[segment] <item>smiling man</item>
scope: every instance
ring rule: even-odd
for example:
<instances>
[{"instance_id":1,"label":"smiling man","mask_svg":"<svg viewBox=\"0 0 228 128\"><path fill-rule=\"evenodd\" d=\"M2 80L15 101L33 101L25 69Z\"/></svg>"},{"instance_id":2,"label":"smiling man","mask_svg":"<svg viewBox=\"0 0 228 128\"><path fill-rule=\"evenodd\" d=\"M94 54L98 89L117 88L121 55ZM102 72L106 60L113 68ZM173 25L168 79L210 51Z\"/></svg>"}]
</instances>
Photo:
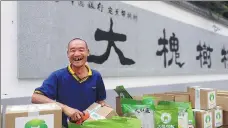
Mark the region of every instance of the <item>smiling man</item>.
<instances>
[{"instance_id":1,"label":"smiling man","mask_svg":"<svg viewBox=\"0 0 228 128\"><path fill-rule=\"evenodd\" d=\"M98 71L91 69L87 64L87 58L89 55L89 50L86 42L79 38L75 38L68 43L67 55L69 59L70 64L66 67L53 72L51 74L47 79L45 79L41 87L36 88L32 97L32 103L39 103L37 104L46 103L51 103L55 102L61 107L63 111L62 122L64 127L67 127L67 117L74 121L80 120L83 113L81 112L85 111L92 103L96 102L102 105L102 106L107 105L104 100L106 99L106 92L104 84L101 75Z\"/></svg>"}]
</instances>

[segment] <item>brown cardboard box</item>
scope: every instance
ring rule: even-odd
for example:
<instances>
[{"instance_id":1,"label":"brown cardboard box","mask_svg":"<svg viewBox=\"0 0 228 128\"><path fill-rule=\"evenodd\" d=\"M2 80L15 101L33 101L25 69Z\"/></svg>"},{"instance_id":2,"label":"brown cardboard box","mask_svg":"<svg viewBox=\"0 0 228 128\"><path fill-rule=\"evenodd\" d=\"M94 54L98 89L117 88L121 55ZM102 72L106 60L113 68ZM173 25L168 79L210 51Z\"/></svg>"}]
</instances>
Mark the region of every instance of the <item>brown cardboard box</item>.
<instances>
[{"instance_id":1,"label":"brown cardboard box","mask_svg":"<svg viewBox=\"0 0 228 128\"><path fill-rule=\"evenodd\" d=\"M90 115L89 119L86 120L94 120L105 119L109 119L113 117L114 116L118 116L118 115L115 111L115 110L109 107L105 106L101 107L101 105L97 103L94 103L88 107L87 110L90 114Z\"/></svg>"},{"instance_id":2,"label":"brown cardboard box","mask_svg":"<svg viewBox=\"0 0 228 128\"><path fill-rule=\"evenodd\" d=\"M118 95L118 97L116 97L116 111L119 116L123 116L121 105L120 100L121 99ZM142 100L142 96L132 96L133 99L138 100Z\"/></svg>"},{"instance_id":3,"label":"brown cardboard box","mask_svg":"<svg viewBox=\"0 0 228 128\"><path fill-rule=\"evenodd\" d=\"M213 128L217 128L223 125L223 111L222 107L218 106L211 111L213 111L212 116L213 116L213 120L212 125L213 123Z\"/></svg>"},{"instance_id":4,"label":"brown cardboard box","mask_svg":"<svg viewBox=\"0 0 228 128\"><path fill-rule=\"evenodd\" d=\"M195 117L196 124L196 128L212 128L213 124L212 125L213 113L212 115L213 111L214 110L199 110L193 109L193 110Z\"/></svg>"},{"instance_id":5,"label":"brown cardboard box","mask_svg":"<svg viewBox=\"0 0 228 128\"><path fill-rule=\"evenodd\" d=\"M172 96L164 94L145 94L142 96L151 96L155 97L154 105L155 104L156 106L159 102L160 101L174 101L175 100L175 96Z\"/></svg>"},{"instance_id":6,"label":"brown cardboard box","mask_svg":"<svg viewBox=\"0 0 228 128\"><path fill-rule=\"evenodd\" d=\"M228 126L228 96L222 95L217 95L217 104L223 108L223 124Z\"/></svg>"},{"instance_id":7,"label":"brown cardboard box","mask_svg":"<svg viewBox=\"0 0 228 128\"><path fill-rule=\"evenodd\" d=\"M217 99L217 105L222 107L224 111L228 111L228 96L218 96L216 97Z\"/></svg>"},{"instance_id":8,"label":"brown cardboard box","mask_svg":"<svg viewBox=\"0 0 228 128\"><path fill-rule=\"evenodd\" d=\"M223 124L224 126L228 126L228 111L223 111Z\"/></svg>"},{"instance_id":9,"label":"brown cardboard box","mask_svg":"<svg viewBox=\"0 0 228 128\"><path fill-rule=\"evenodd\" d=\"M57 104L53 103L50 103L46 104L39 104L21 105L7 106L5 116L5 127L8 128L15 128L40 127L45 126L49 128L62 128L62 111L60 107Z\"/></svg>"},{"instance_id":10,"label":"brown cardboard box","mask_svg":"<svg viewBox=\"0 0 228 128\"><path fill-rule=\"evenodd\" d=\"M192 108L206 110L215 108L217 104L216 103L216 99L217 91L215 89L207 88L201 88L198 86L194 86L192 87L188 87L188 91L190 94L190 101L192 105Z\"/></svg>"},{"instance_id":11,"label":"brown cardboard box","mask_svg":"<svg viewBox=\"0 0 228 128\"><path fill-rule=\"evenodd\" d=\"M169 92L165 93L165 94L173 96L175 96L175 97L174 101L177 102L190 102L190 95L185 93L172 92Z\"/></svg>"}]
</instances>

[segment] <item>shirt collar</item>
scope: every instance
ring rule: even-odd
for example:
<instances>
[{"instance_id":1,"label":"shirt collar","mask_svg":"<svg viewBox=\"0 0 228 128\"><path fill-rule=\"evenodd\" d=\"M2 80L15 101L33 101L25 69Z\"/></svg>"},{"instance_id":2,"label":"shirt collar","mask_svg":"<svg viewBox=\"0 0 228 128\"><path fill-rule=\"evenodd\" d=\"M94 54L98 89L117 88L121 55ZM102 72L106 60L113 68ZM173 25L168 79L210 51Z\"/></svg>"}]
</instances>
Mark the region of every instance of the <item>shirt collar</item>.
<instances>
[{"instance_id":1,"label":"shirt collar","mask_svg":"<svg viewBox=\"0 0 228 128\"><path fill-rule=\"evenodd\" d=\"M92 76L92 71L90 67L86 64L87 65L85 65L88 70L88 76ZM73 75L75 75L75 73L71 67L71 64L69 64L68 67L69 72Z\"/></svg>"}]
</instances>

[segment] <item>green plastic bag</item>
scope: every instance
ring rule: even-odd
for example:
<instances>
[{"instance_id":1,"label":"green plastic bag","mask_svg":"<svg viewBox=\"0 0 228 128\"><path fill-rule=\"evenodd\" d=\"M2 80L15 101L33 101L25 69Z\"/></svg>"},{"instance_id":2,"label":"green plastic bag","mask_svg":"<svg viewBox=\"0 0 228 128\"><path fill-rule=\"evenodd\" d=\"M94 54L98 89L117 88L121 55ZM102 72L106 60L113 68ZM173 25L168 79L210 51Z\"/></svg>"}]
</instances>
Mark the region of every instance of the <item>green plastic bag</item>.
<instances>
[{"instance_id":1,"label":"green plastic bag","mask_svg":"<svg viewBox=\"0 0 228 128\"><path fill-rule=\"evenodd\" d=\"M139 119L133 118L123 117L119 117L115 116L117 117L113 117L110 119L104 119L93 121L87 121L82 124L83 125L78 125L71 123L68 124L68 128L141 128L141 121Z\"/></svg>"},{"instance_id":2,"label":"green plastic bag","mask_svg":"<svg viewBox=\"0 0 228 128\"><path fill-rule=\"evenodd\" d=\"M121 100L121 106L123 114L123 116L128 117L137 118L141 120L142 124L142 128L154 128L154 105L152 103L145 100L140 101L132 99L128 99L124 98L122 99Z\"/></svg>"},{"instance_id":3,"label":"green plastic bag","mask_svg":"<svg viewBox=\"0 0 228 128\"><path fill-rule=\"evenodd\" d=\"M186 127L189 128L195 128L196 124L195 125L195 120L193 112L191 105L191 103L187 102L180 102L166 101L162 101L157 104L162 105L174 105L178 108L179 112L178 118L179 120L179 128L181 128L185 126ZM186 122L184 121L186 117L187 116L188 123L187 121L188 126L186 126L184 125L186 124L182 124Z\"/></svg>"},{"instance_id":4,"label":"green plastic bag","mask_svg":"<svg viewBox=\"0 0 228 128\"><path fill-rule=\"evenodd\" d=\"M178 128L178 108L174 105L157 105L155 108L155 128Z\"/></svg>"}]
</instances>

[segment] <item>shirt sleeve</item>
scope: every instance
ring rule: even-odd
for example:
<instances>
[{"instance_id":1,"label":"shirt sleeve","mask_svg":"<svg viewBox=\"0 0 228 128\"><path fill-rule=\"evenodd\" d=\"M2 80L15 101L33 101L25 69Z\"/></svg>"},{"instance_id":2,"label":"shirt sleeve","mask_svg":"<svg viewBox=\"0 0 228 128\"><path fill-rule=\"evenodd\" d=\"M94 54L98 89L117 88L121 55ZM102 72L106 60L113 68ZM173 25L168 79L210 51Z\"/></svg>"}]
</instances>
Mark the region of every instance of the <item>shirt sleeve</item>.
<instances>
[{"instance_id":1,"label":"shirt sleeve","mask_svg":"<svg viewBox=\"0 0 228 128\"><path fill-rule=\"evenodd\" d=\"M106 99L106 91L104 83L101 75L99 74L97 82L97 101L101 101Z\"/></svg>"},{"instance_id":2,"label":"shirt sleeve","mask_svg":"<svg viewBox=\"0 0 228 128\"><path fill-rule=\"evenodd\" d=\"M55 73L53 73L46 79L45 79L41 86L35 89L35 93L42 94L53 100L56 100L57 94L57 77Z\"/></svg>"}]
</instances>

